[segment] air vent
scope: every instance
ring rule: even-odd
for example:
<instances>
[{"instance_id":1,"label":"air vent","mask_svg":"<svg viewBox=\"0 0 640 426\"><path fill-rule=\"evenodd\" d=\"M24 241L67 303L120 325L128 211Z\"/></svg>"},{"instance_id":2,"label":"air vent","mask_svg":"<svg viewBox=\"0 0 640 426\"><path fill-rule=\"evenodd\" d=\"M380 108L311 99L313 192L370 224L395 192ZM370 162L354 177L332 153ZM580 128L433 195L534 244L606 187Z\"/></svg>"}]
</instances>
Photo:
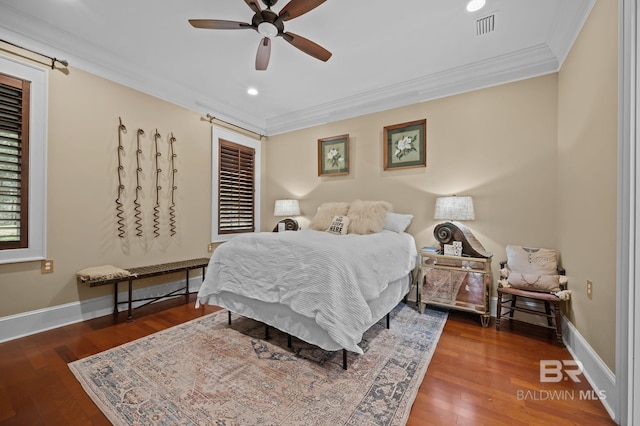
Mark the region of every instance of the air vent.
<instances>
[{"instance_id":1,"label":"air vent","mask_svg":"<svg viewBox=\"0 0 640 426\"><path fill-rule=\"evenodd\" d=\"M481 36L489 33L494 31L495 27L495 14L492 14L485 17L476 20L476 36Z\"/></svg>"}]
</instances>

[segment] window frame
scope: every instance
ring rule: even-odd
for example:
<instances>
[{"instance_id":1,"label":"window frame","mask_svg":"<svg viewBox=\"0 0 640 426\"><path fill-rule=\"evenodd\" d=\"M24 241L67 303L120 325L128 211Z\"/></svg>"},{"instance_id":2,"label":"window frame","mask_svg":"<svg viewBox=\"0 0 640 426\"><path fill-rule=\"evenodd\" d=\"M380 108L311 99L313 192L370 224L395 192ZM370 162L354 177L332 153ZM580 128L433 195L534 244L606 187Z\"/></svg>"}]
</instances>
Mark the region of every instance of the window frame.
<instances>
[{"instance_id":1,"label":"window frame","mask_svg":"<svg viewBox=\"0 0 640 426\"><path fill-rule=\"evenodd\" d=\"M29 181L28 177L29 167L29 144L30 92L31 82L27 80L8 75L0 72L0 85L20 92L21 99L19 106L20 111L18 121L20 124L18 141L19 145L17 149L20 188L19 189L19 237L17 241L0 241L0 250L19 249L28 247L28 239L29 229L28 222L29 204L28 199L29 189L28 185ZM9 124L13 121L9 119ZM11 142L11 137L7 140ZM13 132L8 130L10 134Z\"/></svg>"},{"instance_id":2,"label":"window frame","mask_svg":"<svg viewBox=\"0 0 640 426\"><path fill-rule=\"evenodd\" d=\"M219 211L218 218L218 231L219 235L248 233L255 231L255 165L256 160L255 149L229 141L219 138L219 168L218 172L219 210L224 199L226 208L233 212L233 221L223 221ZM251 210L251 220L246 220L249 206ZM250 180L245 178L250 170ZM224 186L229 188L225 191L221 191ZM222 160L227 157L227 161Z\"/></svg>"},{"instance_id":3,"label":"window frame","mask_svg":"<svg viewBox=\"0 0 640 426\"><path fill-rule=\"evenodd\" d=\"M238 235L243 235L250 232L234 233L219 233L219 187L218 176L220 165L219 153L220 151L220 140L229 142L249 148L254 150L254 232L261 232L261 158L261 143L260 141L218 126L212 126L212 169L211 173L212 189L211 242L220 242L227 241Z\"/></svg>"},{"instance_id":4,"label":"window frame","mask_svg":"<svg viewBox=\"0 0 640 426\"><path fill-rule=\"evenodd\" d=\"M30 107L29 122L28 183L28 246L24 248L14 248L0 249L0 264L23 262L46 259L46 195L47 159L48 97L48 71L16 60L5 56L0 55L0 73L19 79L31 82L29 103Z\"/></svg>"}]
</instances>

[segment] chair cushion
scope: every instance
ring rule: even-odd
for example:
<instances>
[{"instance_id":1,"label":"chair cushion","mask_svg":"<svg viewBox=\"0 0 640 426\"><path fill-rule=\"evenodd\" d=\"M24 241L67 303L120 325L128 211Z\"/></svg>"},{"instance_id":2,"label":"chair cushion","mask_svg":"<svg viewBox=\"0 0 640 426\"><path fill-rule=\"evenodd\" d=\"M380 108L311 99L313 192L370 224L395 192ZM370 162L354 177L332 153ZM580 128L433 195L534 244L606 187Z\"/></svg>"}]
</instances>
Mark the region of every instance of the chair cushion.
<instances>
[{"instance_id":1,"label":"chair cushion","mask_svg":"<svg viewBox=\"0 0 640 426\"><path fill-rule=\"evenodd\" d=\"M553 293L537 292L532 292L524 290L512 288L498 288L498 295L507 294L539 300L542 300L552 302L560 302L564 300Z\"/></svg>"}]
</instances>

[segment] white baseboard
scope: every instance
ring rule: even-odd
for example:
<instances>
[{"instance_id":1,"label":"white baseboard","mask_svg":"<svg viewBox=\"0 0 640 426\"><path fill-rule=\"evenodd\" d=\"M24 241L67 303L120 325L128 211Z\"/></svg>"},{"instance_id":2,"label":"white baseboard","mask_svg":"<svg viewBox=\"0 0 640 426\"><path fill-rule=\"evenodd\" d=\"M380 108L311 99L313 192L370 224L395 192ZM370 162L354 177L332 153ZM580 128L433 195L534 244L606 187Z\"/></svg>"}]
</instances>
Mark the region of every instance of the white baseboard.
<instances>
[{"instance_id":1,"label":"white baseboard","mask_svg":"<svg viewBox=\"0 0 640 426\"><path fill-rule=\"evenodd\" d=\"M70 324L108 315L113 313L113 305L114 299L113 295L100 297L51 307L4 317L0 318L0 343ZM133 299L159 296L184 287L185 279L159 285L140 288L133 291ZM198 291L202 281L201 275L189 278L189 291ZM127 291L118 293L118 301L127 301ZM145 302L138 302L131 305L135 307ZM126 309L126 305L120 305L120 311ZM179 293L176 297L185 297Z\"/></svg>"},{"instance_id":2,"label":"white baseboard","mask_svg":"<svg viewBox=\"0 0 640 426\"><path fill-rule=\"evenodd\" d=\"M614 420L618 417L614 407L619 407L619 397L614 374L593 349L575 327L563 314L562 316L562 324L563 340L568 350L574 359L582 363L584 368L583 372L584 376L590 384L596 395L603 395L605 398L600 400L609 414ZM490 302L491 316L495 317L497 313L497 297L492 297ZM545 324L546 320L539 316L529 315L533 323ZM536 309L541 307L535 303L526 303L527 306Z\"/></svg>"},{"instance_id":3,"label":"white baseboard","mask_svg":"<svg viewBox=\"0 0 640 426\"><path fill-rule=\"evenodd\" d=\"M575 360L580 361L583 365L583 374L592 387L596 394L605 396L601 401L609 414L615 421L619 416L615 408L620 406L619 396L616 381L615 375L588 343L571 322L563 315L563 339L567 348Z\"/></svg>"}]
</instances>

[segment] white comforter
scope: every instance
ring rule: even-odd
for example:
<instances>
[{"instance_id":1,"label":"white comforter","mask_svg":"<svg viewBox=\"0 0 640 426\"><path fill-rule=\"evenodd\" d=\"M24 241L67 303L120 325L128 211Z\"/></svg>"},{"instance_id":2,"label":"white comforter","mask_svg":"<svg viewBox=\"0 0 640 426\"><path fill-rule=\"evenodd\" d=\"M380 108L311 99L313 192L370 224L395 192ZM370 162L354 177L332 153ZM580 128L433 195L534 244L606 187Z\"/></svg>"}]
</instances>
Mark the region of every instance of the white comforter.
<instances>
[{"instance_id":1,"label":"white comforter","mask_svg":"<svg viewBox=\"0 0 640 426\"><path fill-rule=\"evenodd\" d=\"M368 235L335 235L325 232L303 230L297 232L263 233L249 234L238 236L218 247L211 258L205 279L199 291L197 305L208 303L210 295L228 292L263 301L285 304L297 313L311 318L345 349L362 354L358 345L366 326L372 319L367 301L377 298L389 282L403 277L413 270L416 264L417 254L413 237L407 233L401 234L390 231Z\"/></svg>"}]
</instances>

